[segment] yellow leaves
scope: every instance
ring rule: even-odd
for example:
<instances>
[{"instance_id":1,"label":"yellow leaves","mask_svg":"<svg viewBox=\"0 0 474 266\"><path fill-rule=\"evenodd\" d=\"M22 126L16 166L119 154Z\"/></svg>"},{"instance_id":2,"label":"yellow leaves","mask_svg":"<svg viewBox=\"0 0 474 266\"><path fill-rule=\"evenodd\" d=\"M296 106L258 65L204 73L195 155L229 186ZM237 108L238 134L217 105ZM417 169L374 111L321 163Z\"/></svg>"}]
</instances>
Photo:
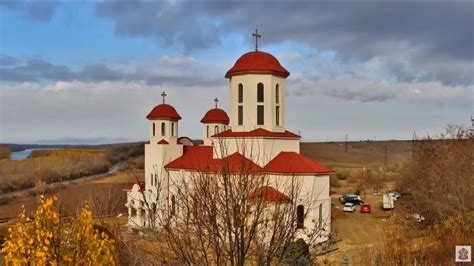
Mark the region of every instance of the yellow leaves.
<instances>
[{"instance_id":1,"label":"yellow leaves","mask_svg":"<svg viewBox=\"0 0 474 266\"><path fill-rule=\"evenodd\" d=\"M113 240L109 240L105 233L99 233L93 226L93 215L86 204L77 218L67 221L61 221L55 203L57 199L55 197L49 198L40 197L37 210L33 214L34 218L34 222L28 222L24 210L20 213L17 223L12 226L9 230L9 235L3 247L0 251L4 257L5 261L14 265L34 263L41 265L49 264L53 265L62 264L71 264L71 263L83 265L114 264L113 254L114 244Z\"/></svg>"}]
</instances>

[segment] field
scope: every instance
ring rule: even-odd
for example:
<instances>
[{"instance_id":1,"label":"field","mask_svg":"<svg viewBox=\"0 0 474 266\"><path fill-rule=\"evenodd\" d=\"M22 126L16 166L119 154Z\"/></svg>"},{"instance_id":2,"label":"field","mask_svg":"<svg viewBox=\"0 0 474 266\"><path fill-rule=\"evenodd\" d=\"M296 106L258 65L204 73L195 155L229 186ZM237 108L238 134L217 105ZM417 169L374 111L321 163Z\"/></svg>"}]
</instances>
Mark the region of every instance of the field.
<instances>
[{"instance_id":1,"label":"field","mask_svg":"<svg viewBox=\"0 0 474 266\"><path fill-rule=\"evenodd\" d=\"M340 180L340 188L332 188L334 193L332 197L336 207L332 209L332 231L337 233L338 238L343 239L339 244L339 250L325 257L329 261L339 263L341 256L348 254L353 257L357 257L361 249L374 247L383 244L382 233L391 216L391 212L386 212L379 209L381 196L376 196L369 194L364 195L364 199L373 205L373 214L362 214L358 212L351 214L343 213L337 197L343 193L353 193L358 185L352 180ZM317 161L330 166L338 170L347 170L351 171L364 168L371 168L376 169L384 165L386 160L388 166L395 167L411 156L411 143L407 141L366 141L362 142L350 142L346 153L344 143L301 143L301 153ZM124 188L135 182L136 177L143 178L143 170L134 169L128 170L124 169L116 173L88 180L81 180L75 181L65 186L59 186L49 191L49 195L54 195L58 197L64 215L72 215L80 206L81 202L87 200L96 215L108 215L116 216L121 213L126 216ZM57 168L57 159L72 156L79 160L83 156L99 156L100 160L104 160L102 151L98 150L64 150L37 152L32 159L25 160L24 164L43 163L41 168L53 165ZM0 205L0 218L15 217L23 205L28 213L36 207L36 195L30 193ZM143 157L138 154L133 160L136 165L143 165ZM395 214L403 216L403 210L396 210ZM26 168L23 172L28 172Z\"/></svg>"},{"instance_id":2,"label":"field","mask_svg":"<svg viewBox=\"0 0 474 266\"><path fill-rule=\"evenodd\" d=\"M374 168L384 166L386 158L387 166L393 167L399 165L411 156L412 145L412 141L362 141L358 142L347 142L347 153L345 150L345 143L341 142L319 143L302 143L300 147L301 153L317 161L335 168L363 168L361 167Z\"/></svg>"},{"instance_id":3,"label":"field","mask_svg":"<svg viewBox=\"0 0 474 266\"><path fill-rule=\"evenodd\" d=\"M107 172L111 165L107 157L108 149L63 149L61 150L37 150L32 152L32 158L28 158L23 160L14 160L4 159L0 160L0 193L5 193L36 186L39 184L47 184L66 180L70 180L89 175Z\"/></svg>"}]
</instances>

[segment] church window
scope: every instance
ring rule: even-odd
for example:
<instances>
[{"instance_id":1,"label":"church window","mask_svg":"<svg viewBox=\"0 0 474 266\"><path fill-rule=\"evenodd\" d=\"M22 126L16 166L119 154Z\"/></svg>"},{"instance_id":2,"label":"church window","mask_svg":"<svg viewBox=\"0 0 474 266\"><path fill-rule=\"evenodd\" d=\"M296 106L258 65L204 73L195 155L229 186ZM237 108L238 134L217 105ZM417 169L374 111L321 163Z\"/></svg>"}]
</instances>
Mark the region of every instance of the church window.
<instances>
[{"instance_id":1,"label":"church window","mask_svg":"<svg viewBox=\"0 0 474 266\"><path fill-rule=\"evenodd\" d=\"M219 129L217 125L216 125L214 129L214 134L218 134L219 133Z\"/></svg>"},{"instance_id":2,"label":"church window","mask_svg":"<svg viewBox=\"0 0 474 266\"><path fill-rule=\"evenodd\" d=\"M243 103L243 85L240 83L238 86L238 103Z\"/></svg>"},{"instance_id":3,"label":"church window","mask_svg":"<svg viewBox=\"0 0 474 266\"><path fill-rule=\"evenodd\" d=\"M155 172L154 179L154 184L156 187L157 183L157 177L158 177L156 173Z\"/></svg>"},{"instance_id":4,"label":"church window","mask_svg":"<svg viewBox=\"0 0 474 266\"><path fill-rule=\"evenodd\" d=\"M174 195L172 195L171 198L171 215L175 215L176 213L176 199Z\"/></svg>"},{"instance_id":5,"label":"church window","mask_svg":"<svg viewBox=\"0 0 474 266\"><path fill-rule=\"evenodd\" d=\"M137 210L135 208L131 208L131 216L136 216L137 214Z\"/></svg>"},{"instance_id":6,"label":"church window","mask_svg":"<svg viewBox=\"0 0 474 266\"><path fill-rule=\"evenodd\" d=\"M321 228L322 228L322 204L323 206L322 202L320 205L319 203L319 214L318 227Z\"/></svg>"},{"instance_id":7,"label":"church window","mask_svg":"<svg viewBox=\"0 0 474 266\"><path fill-rule=\"evenodd\" d=\"M153 185L153 181L154 179L153 174L151 174L151 185Z\"/></svg>"},{"instance_id":8,"label":"church window","mask_svg":"<svg viewBox=\"0 0 474 266\"><path fill-rule=\"evenodd\" d=\"M263 83L258 83L257 88L257 102L264 102L264 87Z\"/></svg>"},{"instance_id":9,"label":"church window","mask_svg":"<svg viewBox=\"0 0 474 266\"><path fill-rule=\"evenodd\" d=\"M209 137L209 126L206 126L206 137Z\"/></svg>"},{"instance_id":10,"label":"church window","mask_svg":"<svg viewBox=\"0 0 474 266\"><path fill-rule=\"evenodd\" d=\"M297 228L300 229L304 228L304 206L302 205L298 205L296 209L296 220Z\"/></svg>"},{"instance_id":11,"label":"church window","mask_svg":"<svg viewBox=\"0 0 474 266\"><path fill-rule=\"evenodd\" d=\"M259 125L263 125L264 123L264 106L262 105L258 105L257 108L257 124Z\"/></svg>"},{"instance_id":12,"label":"church window","mask_svg":"<svg viewBox=\"0 0 474 266\"><path fill-rule=\"evenodd\" d=\"M166 128L166 126L164 122L161 124L161 136L165 136Z\"/></svg>"},{"instance_id":13,"label":"church window","mask_svg":"<svg viewBox=\"0 0 474 266\"><path fill-rule=\"evenodd\" d=\"M175 135L174 131L175 123L173 123L175 122L171 123L171 136L174 136Z\"/></svg>"},{"instance_id":14,"label":"church window","mask_svg":"<svg viewBox=\"0 0 474 266\"><path fill-rule=\"evenodd\" d=\"M155 136L155 123L152 123L152 135Z\"/></svg>"},{"instance_id":15,"label":"church window","mask_svg":"<svg viewBox=\"0 0 474 266\"><path fill-rule=\"evenodd\" d=\"M276 116L276 125L279 126L280 124L280 106L276 106L275 114Z\"/></svg>"},{"instance_id":16,"label":"church window","mask_svg":"<svg viewBox=\"0 0 474 266\"><path fill-rule=\"evenodd\" d=\"M238 106L238 125L243 125L243 106Z\"/></svg>"},{"instance_id":17,"label":"church window","mask_svg":"<svg viewBox=\"0 0 474 266\"><path fill-rule=\"evenodd\" d=\"M275 101L278 105L280 100L279 84L276 84L275 91Z\"/></svg>"}]
</instances>

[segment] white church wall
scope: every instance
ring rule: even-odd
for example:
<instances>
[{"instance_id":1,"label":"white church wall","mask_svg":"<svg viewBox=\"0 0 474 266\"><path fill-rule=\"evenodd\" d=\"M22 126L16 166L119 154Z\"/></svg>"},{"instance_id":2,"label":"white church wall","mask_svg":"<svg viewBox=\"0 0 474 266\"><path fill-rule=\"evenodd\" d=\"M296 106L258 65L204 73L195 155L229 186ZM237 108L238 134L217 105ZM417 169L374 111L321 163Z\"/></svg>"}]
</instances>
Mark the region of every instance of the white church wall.
<instances>
[{"instance_id":1,"label":"white church wall","mask_svg":"<svg viewBox=\"0 0 474 266\"><path fill-rule=\"evenodd\" d=\"M273 174L269 176L269 183L282 193L289 194L288 190L291 186L292 178L295 178L300 189L300 192L294 204L300 205L304 206L306 215L304 223L306 230L301 230L299 233L301 238L306 239L309 237L307 235L312 229L320 226L320 216L321 218L321 236L317 238L317 242L323 242L328 239L328 235L331 231L331 199L329 196L329 175L283 175Z\"/></svg>"},{"instance_id":2,"label":"white church wall","mask_svg":"<svg viewBox=\"0 0 474 266\"><path fill-rule=\"evenodd\" d=\"M299 139L287 139L265 138L214 138L211 140L214 147L214 158L222 158L230 155L236 152L238 152L262 167L264 166L282 151L299 153L300 145Z\"/></svg>"},{"instance_id":3,"label":"white church wall","mask_svg":"<svg viewBox=\"0 0 474 266\"><path fill-rule=\"evenodd\" d=\"M212 143L211 136L217 134L226 130L229 129L229 126L225 124L219 123L207 123L203 124L202 136L203 136L204 145L212 145Z\"/></svg>"},{"instance_id":4,"label":"white church wall","mask_svg":"<svg viewBox=\"0 0 474 266\"><path fill-rule=\"evenodd\" d=\"M179 135L179 132L178 121L165 120L161 119L156 119L154 120L149 120L149 129L150 143L156 143L163 139L167 141L169 143L177 143L177 139ZM162 123L164 125L164 129L162 132ZM154 126L154 131L153 129Z\"/></svg>"},{"instance_id":5,"label":"white church wall","mask_svg":"<svg viewBox=\"0 0 474 266\"><path fill-rule=\"evenodd\" d=\"M275 76L268 74L246 74L233 76L230 80L230 110L230 122L232 130L237 132L248 131L261 127L273 132L285 132L285 79L280 77ZM275 113L276 105L275 100L276 98L275 89L277 83L280 91L279 96L280 116L280 125L276 126L276 118ZM264 125L257 125L257 105L264 105ZM264 103L257 102L257 83L264 83ZM238 125L238 107L239 105L243 106L243 125ZM243 102L238 104L238 90L239 84L243 84Z\"/></svg>"}]
</instances>

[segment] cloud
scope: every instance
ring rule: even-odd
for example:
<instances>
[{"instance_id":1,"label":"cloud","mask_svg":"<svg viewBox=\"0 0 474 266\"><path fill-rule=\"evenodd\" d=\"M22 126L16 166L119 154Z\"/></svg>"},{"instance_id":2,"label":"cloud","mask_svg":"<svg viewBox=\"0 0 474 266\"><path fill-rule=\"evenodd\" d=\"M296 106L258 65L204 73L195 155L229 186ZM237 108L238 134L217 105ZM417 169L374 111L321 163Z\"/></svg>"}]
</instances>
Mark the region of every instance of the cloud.
<instances>
[{"instance_id":1,"label":"cloud","mask_svg":"<svg viewBox=\"0 0 474 266\"><path fill-rule=\"evenodd\" d=\"M0 1L0 6L2 6L18 12L28 19L38 21L46 22L51 20L54 15L57 4L58 3L50 2L22 1L12 2L14 1Z\"/></svg>"},{"instance_id":2,"label":"cloud","mask_svg":"<svg viewBox=\"0 0 474 266\"><path fill-rule=\"evenodd\" d=\"M220 106L227 106L227 99L218 96L226 95L227 89L221 86L192 88L177 86L171 86L149 85L143 82L135 81L106 81L100 82L62 81L50 84L42 84L29 82L3 85L1 93L0 116L1 125L0 130L0 142L34 142L47 140L51 141L99 138L104 142L108 139L114 141L120 139L131 141L145 140L148 136L146 114L156 105L161 103L161 91L166 90L168 95L167 102L173 105L183 118L180 128L180 134L195 137L201 137L201 126L200 120L205 113L214 106L213 98L217 96L221 99Z\"/></svg>"},{"instance_id":3,"label":"cloud","mask_svg":"<svg viewBox=\"0 0 474 266\"><path fill-rule=\"evenodd\" d=\"M356 60L365 62L377 58L389 66L394 74L407 81L419 79L440 81L452 85L474 83L474 45L474 3L420 2L359 2L355 3L339 2L329 3L324 1L316 3L301 2L295 3L270 3L266 2L244 3L224 3L220 2L204 3L188 2L184 3L171 1L155 3L136 2L132 3L114 2L105 2L98 5L98 15L111 20L115 25L115 35L128 37L151 38L161 45L181 47L188 50L213 48L220 45L231 33L250 37L245 39L251 48L250 32L256 24L263 35L262 42L263 46L288 42L295 43L304 43L310 47L335 51L337 56L349 62Z\"/></svg>"},{"instance_id":4,"label":"cloud","mask_svg":"<svg viewBox=\"0 0 474 266\"><path fill-rule=\"evenodd\" d=\"M132 81L143 82L147 84L154 85L199 86L214 86L220 84L225 84L222 74L214 71L212 66L205 64L208 62L199 62L195 59L191 57L177 57L173 58L167 57L142 61L122 60L103 62L99 62L85 65L80 71L74 71L71 67L63 65L58 65L43 59L33 58L22 59L10 56L4 55L0 58L0 63L4 61L6 63L0 65L0 79L5 82L43 82L76 81L91 82L114 81ZM220 64L212 64L216 66Z\"/></svg>"}]
</instances>

